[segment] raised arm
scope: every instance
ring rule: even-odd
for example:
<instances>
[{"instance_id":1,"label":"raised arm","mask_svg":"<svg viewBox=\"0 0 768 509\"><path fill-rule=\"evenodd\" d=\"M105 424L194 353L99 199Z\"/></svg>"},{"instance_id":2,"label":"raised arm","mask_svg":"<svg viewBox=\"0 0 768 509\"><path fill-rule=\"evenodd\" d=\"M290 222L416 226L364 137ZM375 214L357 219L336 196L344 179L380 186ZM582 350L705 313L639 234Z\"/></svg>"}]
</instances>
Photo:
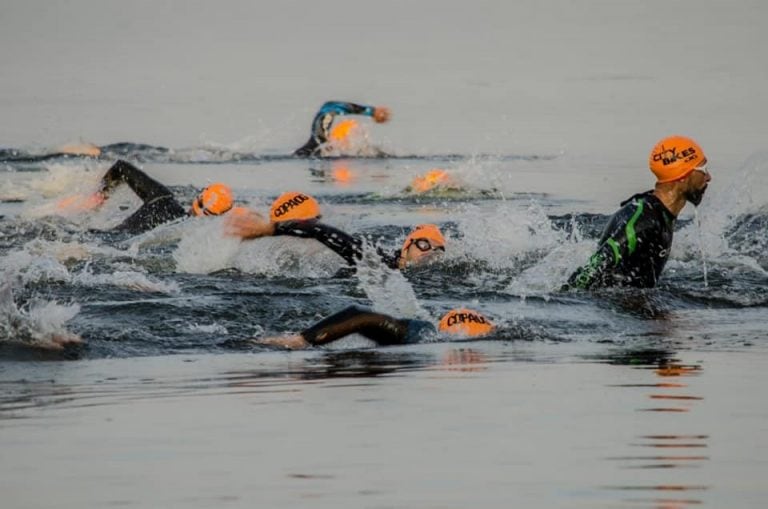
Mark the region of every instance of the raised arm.
<instances>
[{"instance_id":1,"label":"raised arm","mask_svg":"<svg viewBox=\"0 0 768 509\"><path fill-rule=\"evenodd\" d=\"M405 344L408 332L408 321L397 319L388 315L378 313L355 306L351 306L339 312L324 319L301 333L302 337L311 345L323 345L354 333L359 334L381 345L394 345Z\"/></svg>"},{"instance_id":2,"label":"raised arm","mask_svg":"<svg viewBox=\"0 0 768 509\"><path fill-rule=\"evenodd\" d=\"M101 188L100 190L105 198L121 183L126 183L143 202L147 202L165 196L172 196L171 191L164 185L148 176L147 174L133 165L123 160L119 160L113 164L102 178Z\"/></svg>"},{"instance_id":3,"label":"raised arm","mask_svg":"<svg viewBox=\"0 0 768 509\"><path fill-rule=\"evenodd\" d=\"M390 112L388 108L384 107L376 107L348 102L336 101L330 101L323 104L313 119L311 135L309 140L301 147L294 152L295 155L302 156L310 156L315 154L320 145L328 141L331 126L336 116L341 115L358 114L372 117L377 123L386 122L390 116Z\"/></svg>"},{"instance_id":4,"label":"raised arm","mask_svg":"<svg viewBox=\"0 0 768 509\"><path fill-rule=\"evenodd\" d=\"M362 241L338 229L316 221L287 221L275 223L274 235L283 235L304 238L309 238L317 240L340 256L350 265L356 265L358 261L362 258Z\"/></svg>"}]
</instances>

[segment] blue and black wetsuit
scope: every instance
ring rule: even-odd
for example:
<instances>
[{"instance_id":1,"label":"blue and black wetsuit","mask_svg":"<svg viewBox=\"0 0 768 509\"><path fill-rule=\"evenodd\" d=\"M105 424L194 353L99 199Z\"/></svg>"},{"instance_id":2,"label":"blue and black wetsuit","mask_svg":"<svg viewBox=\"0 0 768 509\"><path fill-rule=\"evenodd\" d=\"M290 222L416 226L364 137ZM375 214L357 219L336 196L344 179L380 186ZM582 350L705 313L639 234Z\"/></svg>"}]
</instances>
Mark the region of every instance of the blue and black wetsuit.
<instances>
[{"instance_id":1,"label":"blue and black wetsuit","mask_svg":"<svg viewBox=\"0 0 768 509\"><path fill-rule=\"evenodd\" d=\"M571 275L566 287L584 289L601 287L624 286L647 288L655 286L667 261L672 244L675 217L652 192L648 191L634 196L622 203L622 208L612 216L602 235L597 252L590 257L589 262Z\"/></svg>"},{"instance_id":2,"label":"blue and black wetsuit","mask_svg":"<svg viewBox=\"0 0 768 509\"><path fill-rule=\"evenodd\" d=\"M112 231L120 231L136 234L151 230L161 224L187 216L188 212L184 208L174 197L169 189L133 165L123 160L118 160L107 172L102 179L100 190L106 198L121 183L127 184L144 203L141 207L118 226Z\"/></svg>"},{"instance_id":3,"label":"blue and black wetsuit","mask_svg":"<svg viewBox=\"0 0 768 509\"><path fill-rule=\"evenodd\" d=\"M399 319L356 306L351 306L339 312L326 318L309 328L301 332L301 336L309 343L313 345L324 345L351 334L357 333L383 346L409 344L417 343L436 333L435 327L431 323L421 320Z\"/></svg>"},{"instance_id":4,"label":"blue and black wetsuit","mask_svg":"<svg viewBox=\"0 0 768 509\"><path fill-rule=\"evenodd\" d=\"M331 127L334 120L337 115L341 115L356 114L370 116L374 115L375 107L346 102L334 101L330 101L323 104L313 120L311 135L308 141L301 147L294 152L294 155L302 157L310 157L320 155L320 146L328 141Z\"/></svg>"},{"instance_id":5,"label":"blue and black wetsuit","mask_svg":"<svg viewBox=\"0 0 768 509\"><path fill-rule=\"evenodd\" d=\"M286 221L276 223L274 236L282 235L314 239L320 242L343 258L350 265L355 266L363 258L363 240L352 236L340 230L314 220L304 221ZM377 252L384 264L394 269L399 268L400 252L388 253L377 247Z\"/></svg>"}]
</instances>

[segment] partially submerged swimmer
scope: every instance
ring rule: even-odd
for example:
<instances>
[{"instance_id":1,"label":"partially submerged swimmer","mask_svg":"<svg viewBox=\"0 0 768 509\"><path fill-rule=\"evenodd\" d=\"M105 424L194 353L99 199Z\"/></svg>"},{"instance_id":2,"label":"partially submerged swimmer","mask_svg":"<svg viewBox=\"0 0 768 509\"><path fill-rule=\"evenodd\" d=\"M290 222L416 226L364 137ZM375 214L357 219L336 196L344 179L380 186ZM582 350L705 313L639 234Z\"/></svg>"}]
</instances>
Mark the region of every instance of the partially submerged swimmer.
<instances>
[{"instance_id":1,"label":"partially submerged swimmer","mask_svg":"<svg viewBox=\"0 0 768 509\"><path fill-rule=\"evenodd\" d=\"M289 193L275 201L271 213L271 221L267 221L256 214L239 215L230 219L227 226L230 234L245 239L252 239L268 236L290 236L317 240L340 256L351 266L356 266L363 257L365 243L364 239L350 235L338 229L318 221L319 208L315 199L300 193ZM406 238L400 249L390 253L379 248L375 250L385 265L394 269L402 269L427 262L445 251L445 239L437 226L432 224L417 225ZM294 198L281 202L281 198L286 196ZM295 205L287 208L290 203Z\"/></svg>"},{"instance_id":2,"label":"partially submerged swimmer","mask_svg":"<svg viewBox=\"0 0 768 509\"><path fill-rule=\"evenodd\" d=\"M113 230L136 234L145 232L165 223L188 216L202 216L221 215L233 210L234 202L232 191L227 185L220 183L211 184L201 191L193 201L189 210L183 207L168 188L128 162L119 159L106 173L102 178L99 190L84 201L85 205L91 208L100 206L120 184L126 183L143 202L142 206ZM68 198L60 202L60 206L67 206Z\"/></svg>"},{"instance_id":3,"label":"partially submerged swimmer","mask_svg":"<svg viewBox=\"0 0 768 509\"><path fill-rule=\"evenodd\" d=\"M372 117L375 122L380 123L388 122L391 113L388 108L380 106L377 107L346 102L336 101L330 101L323 104L315 116L312 125L311 136L305 144L294 152L294 155L302 157L315 157L323 155L323 149L331 139L331 129L336 116L355 114Z\"/></svg>"},{"instance_id":4,"label":"partially submerged swimmer","mask_svg":"<svg viewBox=\"0 0 768 509\"><path fill-rule=\"evenodd\" d=\"M297 335L262 339L257 341L261 344L296 349L325 345L352 334L359 334L373 341L379 346L387 346L419 343L435 336L437 332L459 339L481 339L488 336L495 330L490 320L478 312L463 308L450 311L441 318L436 329L433 323L423 320L401 319L355 306L350 306L308 328Z\"/></svg>"}]
</instances>

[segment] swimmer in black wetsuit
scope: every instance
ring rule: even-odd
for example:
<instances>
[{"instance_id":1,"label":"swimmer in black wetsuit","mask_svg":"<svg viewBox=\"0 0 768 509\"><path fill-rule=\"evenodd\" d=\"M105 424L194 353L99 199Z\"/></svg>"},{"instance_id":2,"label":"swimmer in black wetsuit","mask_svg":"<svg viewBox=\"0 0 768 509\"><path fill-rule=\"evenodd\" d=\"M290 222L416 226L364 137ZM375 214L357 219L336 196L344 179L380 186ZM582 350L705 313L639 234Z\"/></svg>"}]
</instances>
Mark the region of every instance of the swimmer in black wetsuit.
<instances>
[{"instance_id":1,"label":"swimmer in black wetsuit","mask_svg":"<svg viewBox=\"0 0 768 509\"><path fill-rule=\"evenodd\" d=\"M218 183L209 185L195 198L190 209L186 210L176 199L168 188L128 162L119 159L102 177L101 186L95 197L98 206L108 198L111 192L122 183L127 184L144 203L140 208L113 230L137 234L150 230L164 223L188 216L217 215L224 214L233 208L233 196L230 188L224 184Z\"/></svg>"},{"instance_id":2,"label":"swimmer in black wetsuit","mask_svg":"<svg viewBox=\"0 0 768 509\"><path fill-rule=\"evenodd\" d=\"M692 140L681 136L673 136L662 140L655 146L650 155L650 169L658 179L654 190L636 195L622 203L622 207L610 220L602 235L597 252L589 259L588 263L571 275L565 289L573 288L586 289L601 287L624 286L647 288L655 286L667 261L672 246L673 230L676 218L688 201L697 207L702 199L711 178L706 168L707 160L700 146Z\"/></svg>"},{"instance_id":3,"label":"swimmer in black wetsuit","mask_svg":"<svg viewBox=\"0 0 768 509\"><path fill-rule=\"evenodd\" d=\"M282 235L314 239L320 242L343 258L349 265L354 266L363 258L364 240L350 235L340 230L315 220L293 219L289 213L280 216L289 220L276 221L275 210L282 210L280 206L272 205L272 221L268 222L256 214L234 216L228 225L229 234L246 239L252 239L267 236L278 236ZM436 224L417 225L405 240L401 249L390 253L377 248L377 252L384 264L393 269L401 269L426 262L445 251L445 239ZM305 201L299 206L303 206L309 201ZM310 200L306 195L300 195ZM308 217L317 217L318 211L316 215Z\"/></svg>"},{"instance_id":4,"label":"swimmer in black wetsuit","mask_svg":"<svg viewBox=\"0 0 768 509\"><path fill-rule=\"evenodd\" d=\"M321 321L297 335L263 339L256 341L261 344L296 349L325 345L346 336L357 333L383 346L410 344L421 342L435 336L437 331L432 323L422 320L400 319L355 306L351 306ZM479 313L466 309L455 309L444 315L437 326L438 332L462 337L475 339L488 336L494 329L491 321Z\"/></svg>"},{"instance_id":5,"label":"swimmer in black wetsuit","mask_svg":"<svg viewBox=\"0 0 768 509\"><path fill-rule=\"evenodd\" d=\"M301 147L294 152L294 155L302 157L314 157L321 156L323 145L329 141L331 127L336 116L341 115L358 114L372 117L378 123L382 123L388 121L390 114L389 108L383 107L378 107L362 105L347 102L333 101L324 103L313 119L311 135L308 141Z\"/></svg>"}]
</instances>

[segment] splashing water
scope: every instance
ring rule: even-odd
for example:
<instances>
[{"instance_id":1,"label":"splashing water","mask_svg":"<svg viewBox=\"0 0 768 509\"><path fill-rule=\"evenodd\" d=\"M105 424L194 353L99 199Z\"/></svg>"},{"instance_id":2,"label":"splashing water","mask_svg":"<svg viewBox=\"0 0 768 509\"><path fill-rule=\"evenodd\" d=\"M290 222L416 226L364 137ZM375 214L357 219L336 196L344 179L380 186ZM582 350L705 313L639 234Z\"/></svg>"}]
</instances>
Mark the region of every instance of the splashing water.
<instances>
[{"instance_id":1,"label":"splashing water","mask_svg":"<svg viewBox=\"0 0 768 509\"><path fill-rule=\"evenodd\" d=\"M64 324L80 312L80 306L76 304L68 305L62 305L52 301L39 301L33 302L26 308L19 308L14 301L12 289L10 284L5 284L0 289L0 342L16 343L39 348L58 350L66 343L75 343L80 342L80 337L64 329Z\"/></svg>"},{"instance_id":2,"label":"splashing water","mask_svg":"<svg viewBox=\"0 0 768 509\"><path fill-rule=\"evenodd\" d=\"M698 236L698 240L701 256L703 271L704 283L704 287L708 289L708 270L704 247L703 240L701 221L698 211L698 207L694 207L694 211L695 221L697 226Z\"/></svg>"},{"instance_id":3,"label":"splashing water","mask_svg":"<svg viewBox=\"0 0 768 509\"><path fill-rule=\"evenodd\" d=\"M359 286L372 302L373 308L378 311L392 315L399 318L412 318L429 319L429 315L420 305L412 286L399 270L391 269L382 264L380 258L370 246L365 246L363 258L357 265L357 276L359 280Z\"/></svg>"}]
</instances>

